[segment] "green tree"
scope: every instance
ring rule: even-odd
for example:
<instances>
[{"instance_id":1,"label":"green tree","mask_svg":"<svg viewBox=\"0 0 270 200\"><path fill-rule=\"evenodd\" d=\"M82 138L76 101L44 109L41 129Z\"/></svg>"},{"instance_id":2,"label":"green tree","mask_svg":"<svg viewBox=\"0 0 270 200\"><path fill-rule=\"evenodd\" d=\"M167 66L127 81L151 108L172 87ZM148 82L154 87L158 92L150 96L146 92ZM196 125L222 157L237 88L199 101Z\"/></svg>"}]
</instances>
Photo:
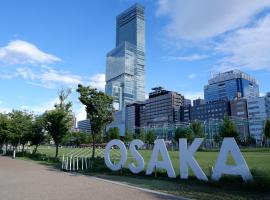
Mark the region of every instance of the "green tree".
<instances>
[{"instance_id":1,"label":"green tree","mask_svg":"<svg viewBox=\"0 0 270 200\"><path fill-rule=\"evenodd\" d=\"M4 114L0 113L0 150L2 149L3 145L7 143L8 141L8 132L9 134L8 129L9 125L8 122L9 124L9 119L7 114Z\"/></svg>"},{"instance_id":2,"label":"green tree","mask_svg":"<svg viewBox=\"0 0 270 200\"><path fill-rule=\"evenodd\" d=\"M193 121L190 125L190 128L192 132L194 137L197 138L204 138L205 136L203 128L201 122L197 121Z\"/></svg>"},{"instance_id":3,"label":"green tree","mask_svg":"<svg viewBox=\"0 0 270 200\"><path fill-rule=\"evenodd\" d=\"M30 137L31 146L32 145L36 146L33 152L35 154L37 151L38 146L45 140L46 135L45 130L45 126L44 117L42 114L41 116L37 116L34 121L32 125L32 129Z\"/></svg>"},{"instance_id":4,"label":"green tree","mask_svg":"<svg viewBox=\"0 0 270 200\"><path fill-rule=\"evenodd\" d=\"M268 118L265 122L264 129L264 134L267 140L267 144L269 145L270 131L270 121Z\"/></svg>"},{"instance_id":5,"label":"green tree","mask_svg":"<svg viewBox=\"0 0 270 200\"><path fill-rule=\"evenodd\" d=\"M33 118L32 114L30 114L24 111L14 110L10 113L9 112L10 121L8 130L9 134L8 133L8 138L13 147L13 151L15 151L18 145L21 144L24 146L27 141L29 141L29 136L31 132L32 120Z\"/></svg>"},{"instance_id":6,"label":"green tree","mask_svg":"<svg viewBox=\"0 0 270 200\"><path fill-rule=\"evenodd\" d=\"M186 137L185 134L185 130L183 128L177 127L175 131L174 138L175 142L179 143L179 139L181 138L185 138Z\"/></svg>"},{"instance_id":7,"label":"green tree","mask_svg":"<svg viewBox=\"0 0 270 200\"><path fill-rule=\"evenodd\" d=\"M131 131L127 130L129 129L127 128L126 127L125 134L124 138L125 142L128 142L132 141L133 137L133 134L129 132Z\"/></svg>"},{"instance_id":8,"label":"green tree","mask_svg":"<svg viewBox=\"0 0 270 200\"><path fill-rule=\"evenodd\" d=\"M146 133L145 138L145 142L149 145L153 145L155 141L156 137L155 132L154 130L150 130Z\"/></svg>"},{"instance_id":9,"label":"green tree","mask_svg":"<svg viewBox=\"0 0 270 200\"><path fill-rule=\"evenodd\" d=\"M222 139L225 137L234 137L237 142L239 142L239 133L238 135L237 130L235 124L230 120L228 116L225 116L223 122L220 127L220 133L219 133Z\"/></svg>"},{"instance_id":10,"label":"green tree","mask_svg":"<svg viewBox=\"0 0 270 200\"><path fill-rule=\"evenodd\" d=\"M77 90L77 91L80 95L79 98L80 102L86 106L86 110L87 116L90 120L91 127L92 143L92 158L93 160L95 156L96 136L101 135L103 130L105 129L106 125L110 124L113 120L113 115L114 111L113 104L113 98L107 95L103 92L97 90L97 89L89 87L90 86L83 86L79 83Z\"/></svg>"},{"instance_id":11,"label":"green tree","mask_svg":"<svg viewBox=\"0 0 270 200\"><path fill-rule=\"evenodd\" d=\"M120 134L119 129L118 127L112 127L114 128L109 128L107 135L108 133L108 137L109 141L115 139L119 139L120 138Z\"/></svg>"},{"instance_id":12,"label":"green tree","mask_svg":"<svg viewBox=\"0 0 270 200\"><path fill-rule=\"evenodd\" d=\"M58 94L59 100L59 104L55 104L55 108L56 109L45 112L44 116L45 122L45 128L54 141L56 148L55 158L56 156L57 158L58 154L59 146L63 139L69 132L71 128L72 124L71 107L72 106L71 102L66 102L67 99L70 93L70 90L67 90L61 89Z\"/></svg>"},{"instance_id":13,"label":"green tree","mask_svg":"<svg viewBox=\"0 0 270 200\"><path fill-rule=\"evenodd\" d=\"M80 132L73 132L73 141L76 146L79 146L83 144L88 144L90 141L90 135L87 133L79 131Z\"/></svg>"}]
</instances>

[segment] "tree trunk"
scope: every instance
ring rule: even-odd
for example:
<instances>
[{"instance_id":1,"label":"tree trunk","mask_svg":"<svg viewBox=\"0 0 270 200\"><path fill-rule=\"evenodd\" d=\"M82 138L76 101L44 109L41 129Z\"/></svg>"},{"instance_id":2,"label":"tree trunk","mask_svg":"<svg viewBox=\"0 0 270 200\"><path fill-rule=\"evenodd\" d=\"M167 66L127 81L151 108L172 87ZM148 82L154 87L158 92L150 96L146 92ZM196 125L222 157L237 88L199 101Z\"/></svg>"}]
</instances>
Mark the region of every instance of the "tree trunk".
<instances>
[{"instance_id":1,"label":"tree trunk","mask_svg":"<svg viewBox=\"0 0 270 200\"><path fill-rule=\"evenodd\" d=\"M55 158L59 157L58 156L58 154L59 144L56 144L56 151Z\"/></svg>"},{"instance_id":2,"label":"tree trunk","mask_svg":"<svg viewBox=\"0 0 270 200\"><path fill-rule=\"evenodd\" d=\"M25 144L22 144L22 152L24 152Z\"/></svg>"},{"instance_id":3,"label":"tree trunk","mask_svg":"<svg viewBox=\"0 0 270 200\"><path fill-rule=\"evenodd\" d=\"M36 145L34 150L33 153L34 154L36 154L38 146L39 145Z\"/></svg>"},{"instance_id":4,"label":"tree trunk","mask_svg":"<svg viewBox=\"0 0 270 200\"><path fill-rule=\"evenodd\" d=\"M92 134L92 160L94 160L95 154L95 134Z\"/></svg>"}]
</instances>

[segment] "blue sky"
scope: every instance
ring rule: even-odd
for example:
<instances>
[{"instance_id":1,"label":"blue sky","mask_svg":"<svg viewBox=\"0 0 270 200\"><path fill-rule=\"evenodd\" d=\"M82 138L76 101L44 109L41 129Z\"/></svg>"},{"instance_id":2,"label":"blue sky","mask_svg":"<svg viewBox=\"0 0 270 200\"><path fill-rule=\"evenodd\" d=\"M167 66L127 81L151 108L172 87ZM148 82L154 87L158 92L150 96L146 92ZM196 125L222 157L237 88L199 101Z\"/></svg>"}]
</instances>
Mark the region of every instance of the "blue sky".
<instances>
[{"instance_id":1,"label":"blue sky","mask_svg":"<svg viewBox=\"0 0 270 200\"><path fill-rule=\"evenodd\" d=\"M104 90L105 56L115 45L115 16L138 1L146 7L146 92L150 91L152 87L160 85L183 94L188 98L203 97L203 88L212 73L234 68L242 70L256 78L260 84L260 92L263 94L270 91L270 0L249 1L241 0L223 0L217 1L207 0L203 1L191 0L187 1L181 0L144 0L139 1L127 0L48 0L44 1L28 0L2 0L0 6L0 112L9 111L13 108L31 110L38 113L51 108L56 101L58 88L67 87L75 88L78 83L89 84L102 90ZM80 120L84 117L83 108L74 92L69 99L73 101L73 109Z\"/></svg>"}]
</instances>

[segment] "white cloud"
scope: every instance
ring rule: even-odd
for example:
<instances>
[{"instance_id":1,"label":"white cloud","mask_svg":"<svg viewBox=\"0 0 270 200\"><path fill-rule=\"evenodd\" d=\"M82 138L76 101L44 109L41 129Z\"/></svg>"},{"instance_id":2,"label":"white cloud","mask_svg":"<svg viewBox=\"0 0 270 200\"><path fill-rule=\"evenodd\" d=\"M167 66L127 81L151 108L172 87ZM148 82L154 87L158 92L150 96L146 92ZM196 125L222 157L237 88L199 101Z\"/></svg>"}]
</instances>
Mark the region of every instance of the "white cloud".
<instances>
[{"instance_id":1,"label":"white cloud","mask_svg":"<svg viewBox=\"0 0 270 200\"><path fill-rule=\"evenodd\" d=\"M222 68L247 68L253 70L267 69L270 70L270 53L269 55L270 49L270 14L269 14L250 27L240 29L227 36L222 43L217 44L215 50L219 53L223 54L224 58L220 61L219 66Z\"/></svg>"},{"instance_id":2,"label":"white cloud","mask_svg":"<svg viewBox=\"0 0 270 200\"><path fill-rule=\"evenodd\" d=\"M183 94L186 100L187 99L194 100L199 98L203 99L204 97L204 96L203 92L184 92Z\"/></svg>"},{"instance_id":3,"label":"white cloud","mask_svg":"<svg viewBox=\"0 0 270 200\"><path fill-rule=\"evenodd\" d=\"M209 56L205 55L193 54L194 55L184 56L173 56L169 57L170 60L174 60L185 61L195 61L202 60L208 57Z\"/></svg>"},{"instance_id":4,"label":"white cloud","mask_svg":"<svg viewBox=\"0 0 270 200\"><path fill-rule=\"evenodd\" d=\"M165 16L169 18L169 22L165 29L166 35L172 38L180 39L193 40L199 40L208 39L219 35L224 33L246 25L252 21L255 15L264 10L265 8L270 7L270 0L258 0L254 1L240 0L220 0L222 1L208 0L201 1L195 0L160 0L158 5L157 16Z\"/></svg>"},{"instance_id":5,"label":"white cloud","mask_svg":"<svg viewBox=\"0 0 270 200\"><path fill-rule=\"evenodd\" d=\"M86 118L86 115L85 106L81 106L76 112L75 110L75 114L77 122L83 120L87 119Z\"/></svg>"},{"instance_id":6,"label":"white cloud","mask_svg":"<svg viewBox=\"0 0 270 200\"><path fill-rule=\"evenodd\" d=\"M77 75L74 75L69 72L61 71L57 71L52 69L48 69L50 70L44 71L41 75L41 82L45 83L49 82L57 83L61 83L69 85L73 85L76 84L81 83L81 77Z\"/></svg>"},{"instance_id":7,"label":"white cloud","mask_svg":"<svg viewBox=\"0 0 270 200\"><path fill-rule=\"evenodd\" d=\"M105 86L106 82L105 81L105 74L98 74L91 76L89 84L90 86L98 89L99 90L103 91L105 90Z\"/></svg>"},{"instance_id":8,"label":"white cloud","mask_svg":"<svg viewBox=\"0 0 270 200\"><path fill-rule=\"evenodd\" d=\"M11 65L20 64L46 64L53 63L59 61L61 61L61 59L51 54L46 53L42 51L33 44L30 43L22 40L15 40L10 42L7 46L1 47L0 48L0 61Z\"/></svg>"},{"instance_id":9,"label":"white cloud","mask_svg":"<svg viewBox=\"0 0 270 200\"><path fill-rule=\"evenodd\" d=\"M190 80L191 79L194 79L196 76L197 75L193 73L188 76Z\"/></svg>"}]
</instances>

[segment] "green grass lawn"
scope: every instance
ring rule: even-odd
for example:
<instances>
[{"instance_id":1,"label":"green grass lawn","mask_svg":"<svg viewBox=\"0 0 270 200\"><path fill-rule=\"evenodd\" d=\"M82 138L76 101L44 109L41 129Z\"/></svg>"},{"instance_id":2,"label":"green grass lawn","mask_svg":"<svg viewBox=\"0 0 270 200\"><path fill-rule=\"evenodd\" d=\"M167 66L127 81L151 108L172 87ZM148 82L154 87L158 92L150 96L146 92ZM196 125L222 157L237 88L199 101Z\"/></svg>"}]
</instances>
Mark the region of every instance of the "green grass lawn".
<instances>
[{"instance_id":1,"label":"green grass lawn","mask_svg":"<svg viewBox=\"0 0 270 200\"><path fill-rule=\"evenodd\" d=\"M122 173L118 172L112 172L105 167L104 165L96 170L85 172L88 174L111 180L114 180L137 186L156 190L195 199L266 199L270 198L270 148L245 148L241 150L246 161L256 181L252 185L244 184L240 177L225 177L219 182L214 182L210 181L206 183L201 181L197 181L190 169L190 180L179 180L179 151L169 151L171 160L178 178L169 180L163 170L158 172L158 177L150 176L146 176L142 173L138 175L131 174L128 169L125 169ZM219 152L214 150L198 151L194 156L208 177L210 173L209 167L213 166ZM60 148L59 153L59 158L63 155L71 155L75 156L78 155L91 157L91 149L87 148L83 149L77 148ZM53 157L55 153L55 147L40 146L38 150L39 153L45 154L49 157ZM141 155L144 157L145 163L145 168L146 168L150 159L152 151L150 150L140 150ZM111 153L112 160L116 161L120 158L120 154L119 150L112 150ZM97 149L97 154L99 157L103 157L103 149ZM128 156L128 160L125 167L129 164L133 159L129 152ZM229 156L228 163L233 164L233 160ZM103 163L103 158L99 160Z\"/></svg>"},{"instance_id":2,"label":"green grass lawn","mask_svg":"<svg viewBox=\"0 0 270 200\"><path fill-rule=\"evenodd\" d=\"M266 173L270 175L270 148L252 148L246 149L241 150L244 157L251 171L252 170L261 171ZM195 155L196 159L205 173L209 176L209 167L213 166L217 158L219 151L198 151ZM61 158L62 155L71 156L69 155L76 156L85 156L90 157L92 152L91 148L65 148L59 148L59 157ZM169 151L169 154L176 173L179 176L179 151ZM55 154L55 147L47 146L42 146L38 148L38 152L47 155L52 158ZM151 156L152 150L141 150L138 152L144 157L146 168ZM120 152L117 150L112 150L111 154L112 160L117 161L120 157ZM104 153L104 149L96 149L96 155L103 158ZM130 162L134 160L129 152L128 156L128 160L125 166L128 166ZM233 164L233 160L230 156L227 163Z\"/></svg>"}]
</instances>

